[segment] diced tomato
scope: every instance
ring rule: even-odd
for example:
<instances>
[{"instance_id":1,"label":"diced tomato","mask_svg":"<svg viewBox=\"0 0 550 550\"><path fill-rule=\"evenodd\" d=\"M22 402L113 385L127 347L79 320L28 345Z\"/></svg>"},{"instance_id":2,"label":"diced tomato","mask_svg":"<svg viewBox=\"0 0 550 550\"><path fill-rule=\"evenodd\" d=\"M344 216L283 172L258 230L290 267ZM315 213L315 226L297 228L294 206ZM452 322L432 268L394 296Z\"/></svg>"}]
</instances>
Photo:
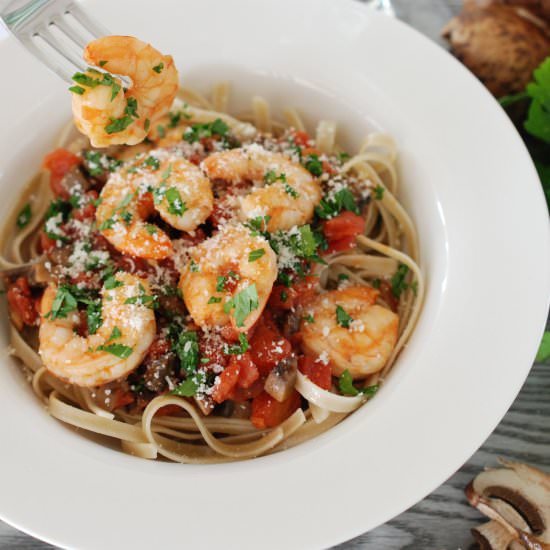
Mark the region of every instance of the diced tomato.
<instances>
[{"instance_id":1,"label":"diced tomato","mask_svg":"<svg viewBox=\"0 0 550 550\"><path fill-rule=\"evenodd\" d=\"M291 288L281 284L277 284L273 286L272 292L269 299L269 306L273 308L284 310L289 310L293 308L294 304L294 293Z\"/></svg>"},{"instance_id":2,"label":"diced tomato","mask_svg":"<svg viewBox=\"0 0 550 550\"><path fill-rule=\"evenodd\" d=\"M240 368L239 376L237 384L240 388L249 388L259 379L260 375L259 370L252 360L249 351L237 356L233 359L239 364Z\"/></svg>"},{"instance_id":3,"label":"diced tomato","mask_svg":"<svg viewBox=\"0 0 550 550\"><path fill-rule=\"evenodd\" d=\"M230 397L232 391L238 382L240 371L240 364L232 358L227 366L219 376L219 381L214 390L211 397L217 403L221 403Z\"/></svg>"},{"instance_id":4,"label":"diced tomato","mask_svg":"<svg viewBox=\"0 0 550 550\"><path fill-rule=\"evenodd\" d=\"M85 193L85 204L77 209L73 210L72 217L78 220L82 221L93 218L95 216L96 208L93 201L94 201L98 198L98 194L96 190L91 190Z\"/></svg>"},{"instance_id":5,"label":"diced tomato","mask_svg":"<svg viewBox=\"0 0 550 550\"><path fill-rule=\"evenodd\" d=\"M309 135L306 132L297 130L293 132L292 137L295 144L301 147L307 147L309 143L310 139Z\"/></svg>"},{"instance_id":6,"label":"diced tomato","mask_svg":"<svg viewBox=\"0 0 550 550\"><path fill-rule=\"evenodd\" d=\"M283 402L279 402L266 392L264 391L252 400L252 411L250 420L256 428L261 429L276 427L290 416L300 407L301 403L300 394L294 390L290 397Z\"/></svg>"},{"instance_id":7,"label":"diced tomato","mask_svg":"<svg viewBox=\"0 0 550 550\"><path fill-rule=\"evenodd\" d=\"M380 293L380 297L381 297L383 301L387 303L392 311L397 312L399 301L393 294L391 284L387 281L381 281L379 288Z\"/></svg>"},{"instance_id":8,"label":"diced tomato","mask_svg":"<svg viewBox=\"0 0 550 550\"><path fill-rule=\"evenodd\" d=\"M24 324L31 326L35 324L38 316L27 278L23 277L19 277L14 283L8 286L7 297L11 312Z\"/></svg>"},{"instance_id":9,"label":"diced tomato","mask_svg":"<svg viewBox=\"0 0 550 550\"><path fill-rule=\"evenodd\" d=\"M218 365L225 367L228 362L228 358L224 352L224 350L226 343L222 338L214 334L212 336L206 337L202 331L199 335L199 353L201 358L210 360L209 362L202 365L207 368L213 365Z\"/></svg>"},{"instance_id":10,"label":"diced tomato","mask_svg":"<svg viewBox=\"0 0 550 550\"><path fill-rule=\"evenodd\" d=\"M327 161L322 161L322 169L324 173L327 173L333 175L337 173L337 170Z\"/></svg>"},{"instance_id":11,"label":"diced tomato","mask_svg":"<svg viewBox=\"0 0 550 550\"><path fill-rule=\"evenodd\" d=\"M250 342L250 355L252 360L259 370L260 374L267 375L279 362L287 357L291 354L292 348L290 342L284 338L273 322L272 323L265 314L258 323Z\"/></svg>"},{"instance_id":12,"label":"diced tomato","mask_svg":"<svg viewBox=\"0 0 550 550\"><path fill-rule=\"evenodd\" d=\"M43 230L41 230L39 236L39 241L40 249L42 252L46 252L50 250L55 247L56 243L56 241L52 239L49 238Z\"/></svg>"},{"instance_id":13,"label":"diced tomato","mask_svg":"<svg viewBox=\"0 0 550 550\"><path fill-rule=\"evenodd\" d=\"M44 157L44 167L49 170L51 175L50 180L51 188L55 195L67 200L69 197L69 193L61 184L62 180L66 173L70 171L74 167L81 163L81 158L62 148L58 148Z\"/></svg>"},{"instance_id":14,"label":"diced tomato","mask_svg":"<svg viewBox=\"0 0 550 550\"><path fill-rule=\"evenodd\" d=\"M328 242L328 246L327 253L344 250L354 246L357 235L362 234L365 228L365 220L360 216L349 211L343 211L337 216L327 221L323 222L323 230Z\"/></svg>"},{"instance_id":15,"label":"diced tomato","mask_svg":"<svg viewBox=\"0 0 550 550\"><path fill-rule=\"evenodd\" d=\"M135 396L131 391L127 391L121 388L116 388L111 396L112 401L113 405L113 410L117 409L126 405L133 403L135 400Z\"/></svg>"},{"instance_id":16,"label":"diced tomato","mask_svg":"<svg viewBox=\"0 0 550 550\"><path fill-rule=\"evenodd\" d=\"M335 217L329 220L323 221L323 230L325 235L329 241L336 240L351 236L355 237L355 236L364 232L365 224L364 218L350 211L344 211Z\"/></svg>"},{"instance_id":17,"label":"diced tomato","mask_svg":"<svg viewBox=\"0 0 550 550\"><path fill-rule=\"evenodd\" d=\"M331 389L332 375L331 366L310 356L305 355L300 357L298 360L298 369L314 383L321 388L327 390Z\"/></svg>"},{"instance_id":18,"label":"diced tomato","mask_svg":"<svg viewBox=\"0 0 550 550\"><path fill-rule=\"evenodd\" d=\"M156 416L169 416L174 415L178 413L182 410L179 406L171 404L172 405L166 405L162 407L156 412Z\"/></svg>"},{"instance_id":19,"label":"diced tomato","mask_svg":"<svg viewBox=\"0 0 550 550\"><path fill-rule=\"evenodd\" d=\"M328 254L341 251L346 250L353 248L356 244L356 236L349 236L339 239L329 241L327 249L324 252L324 254Z\"/></svg>"}]
</instances>

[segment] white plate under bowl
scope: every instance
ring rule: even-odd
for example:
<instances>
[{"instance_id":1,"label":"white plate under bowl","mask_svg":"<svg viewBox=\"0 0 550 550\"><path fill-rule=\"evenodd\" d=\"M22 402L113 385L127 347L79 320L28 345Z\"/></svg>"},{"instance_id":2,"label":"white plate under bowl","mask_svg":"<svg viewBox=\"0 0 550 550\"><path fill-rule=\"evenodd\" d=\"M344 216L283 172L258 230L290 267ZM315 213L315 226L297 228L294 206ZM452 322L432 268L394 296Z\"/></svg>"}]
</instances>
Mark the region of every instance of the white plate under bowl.
<instances>
[{"instance_id":1,"label":"white plate under bowl","mask_svg":"<svg viewBox=\"0 0 550 550\"><path fill-rule=\"evenodd\" d=\"M457 61L414 30L347 0L203 0L143 2L96 0L85 6L115 33L135 35L174 55L185 83L201 88L225 78L234 81L235 107L242 107L255 92L269 99L276 110L292 104L304 112L309 121L325 118L341 121L341 142L353 147L368 130L383 129L394 136L399 146L403 201L417 224L429 290L420 322L387 383L375 399L328 433L289 451L246 462L209 466L184 465L140 460L95 442L49 417L33 395L15 363L2 354L0 374L0 516L17 527L50 542L72 549L169 548L320 548L339 543L392 518L433 490L465 462L496 426L516 396L532 363L547 313L550 279L548 213L533 165L514 128L496 102ZM70 113L68 87L49 74L11 38L0 42L0 61L4 76L0 93L0 157L1 217L53 143L55 135ZM7 344L7 319L2 313L2 350Z\"/></svg>"}]
</instances>

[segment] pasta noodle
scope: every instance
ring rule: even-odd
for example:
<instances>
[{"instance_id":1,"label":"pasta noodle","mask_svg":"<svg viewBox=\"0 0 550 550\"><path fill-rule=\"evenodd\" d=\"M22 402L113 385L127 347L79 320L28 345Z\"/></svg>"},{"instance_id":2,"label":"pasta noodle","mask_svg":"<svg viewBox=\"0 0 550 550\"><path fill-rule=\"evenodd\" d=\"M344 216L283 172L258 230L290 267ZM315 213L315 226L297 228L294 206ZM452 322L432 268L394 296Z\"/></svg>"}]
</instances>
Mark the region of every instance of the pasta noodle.
<instances>
[{"instance_id":1,"label":"pasta noodle","mask_svg":"<svg viewBox=\"0 0 550 550\"><path fill-rule=\"evenodd\" d=\"M164 458L183 463L214 463L255 457L289 448L313 437L335 425L367 400L366 395L342 396L321 388L301 372L297 373L296 389L304 399L305 412L300 407L275 428L258 429L247 419L203 415L191 400L169 394L157 396L150 401L141 414L129 414L123 407L110 412L97 404L92 390L66 384L55 377L45 368L37 352L36 336L31 329L11 325L10 334L13 353L33 373L32 386L38 397L45 402L52 416L72 426L120 440L124 452L147 459ZM383 381L412 332L420 314L425 290L423 275L418 265L419 249L415 228L408 214L396 198L399 187L396 167L397 153L393 140L387 136L372 133L364 141L358 153L344 162L342 171L368 182L370 191L376 190L378 200L369 200L364 210L365 234L358 237L354 248L327 255L325 264L318 268L321 286L334 289L343 278L355 285L373 287L373 281L388 280L403 266L403 290L398 299L399 328L397 342L383 369L365 378L365 387ZM185 127L222 120L238 139L247 139L258 130L265 133L281 134L290 126L303 133L305 126L297 111L291 108L284 110L286 124L273 118L271 107L265 99L257 96L252 99L251 111L238 117L228 114L229 84L224 81L213 88L211 100L188 88L181 91L178 105L185 111ZM51 196L48 171L44 170L31 181L18 205L30 204L33 216L29 224L14 233L13 228L19 208L14 209L3 232L0 266L5 269L16 267L37 258L39 233ZM334 122L322 120L316 128L316 147L324 154L338 154L337 127ZM75 134L71 123L61 133L58 144L75 153L85 148L86 140ZM159 415L159 411L175 407L178 412L167 416ZM388 306L380 295L379 302Z\"/></svg>"}]
</instances>

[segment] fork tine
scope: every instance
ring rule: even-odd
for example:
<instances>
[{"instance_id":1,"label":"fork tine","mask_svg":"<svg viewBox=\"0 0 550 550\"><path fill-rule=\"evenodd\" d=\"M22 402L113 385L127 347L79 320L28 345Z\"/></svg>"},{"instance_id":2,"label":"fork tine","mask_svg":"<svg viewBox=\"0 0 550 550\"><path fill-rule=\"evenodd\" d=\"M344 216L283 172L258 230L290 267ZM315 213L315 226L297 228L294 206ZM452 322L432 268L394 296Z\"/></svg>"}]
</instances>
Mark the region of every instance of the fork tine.
<instances>
[{"instance_id":1,"label":"fork tine","mask_svg":"<svg viewBox=\"0 0 550 550\"><path fill-rule=\"evenodd\" d=\"M97 38L104 36L111 35L110 31L95 20L89 17L77 4L73 3L68 6L65 12L70 14L89 32Z\"/></svg>"},{"instance_id":2,"label":"fork tine","mask_svg":"<svg viewBox=\"0 0 550 550\"><path fill-rule=\"evenodd\" d=\"M59 16L52 19L56 26L76 44L80 48L84 49L88 43L90 39L85 38L77 29L70 25L64 20L62 16Z\"/></svg>"},{"instance_id":3,"label":"fork tine","mask_svg":"<svg viewBox=\"0 0 550 550\"><path fill-rule=\"evenodd\" d=\"M74 68L72 71L62 65L51 55L45 50L36 44L32 36L21 36L19 39L30 53L37 57L40 61L64 80L67 82L71 82L72 76L74 73Z\"/></svg>"},{"instance_id":4,"label":"fork tine","mask_svg":"<svg viewBox=\"0 0 550 550\"><path fill-rule=\"evenodd\" d=\"M49 26L44 26L36 33L46 42L60 55L67 60L73 65L77 67L82 72L87 70L87 66L80 56L74 54L53 35Z\"/></svg>"}]
</instances>

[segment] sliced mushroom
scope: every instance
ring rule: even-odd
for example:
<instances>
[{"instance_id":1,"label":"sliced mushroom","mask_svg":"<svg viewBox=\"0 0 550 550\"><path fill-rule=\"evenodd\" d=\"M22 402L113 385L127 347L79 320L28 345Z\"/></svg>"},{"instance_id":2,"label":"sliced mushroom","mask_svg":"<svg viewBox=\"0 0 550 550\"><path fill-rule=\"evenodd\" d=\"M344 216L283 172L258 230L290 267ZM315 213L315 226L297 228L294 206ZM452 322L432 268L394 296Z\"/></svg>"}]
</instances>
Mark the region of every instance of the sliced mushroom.
<instances>
[{"instance_id":1,"label":"sliced mushroom","mask_svg":"<svg viewBox=\"0 0 550 550\"><path fill-rule=\"evenodd\" d=\"M269 374L264 385L265 391L278 401L281 402L289 398L296 383L297 362L295 357L289 357L280 362Z\"/></svg>"},{"instance_id":2,"label":"sliced mushroom","mask_svg":"<svg viewBox=\"0 0 550 550\"><path fill-rule=\"evenodd\" d=\"M500 461L504 467L495 469L488 469L477 476L468 486L465 492L470 504L492 520L489 524L476 529L475 536L482 548L509 548L512 542L520 543L524 548L535 550L550 549L550 475L524 464L505 461ZM499 546L507 540L507 546ZM495 527L494 523L498 524L502 529Z\"/></svg>"},{"instance_id":3,"label":"sliced mushroom","mask_svg":"<svg viewBox=\"0 0 550 550\"><path fill-rule=\"evenodd\" d=\"M448 40L454 53L487 87L497 97L523 91L527 83L531 81L533 71L550 53L550 36L544 23L537 24L532 17L527 18L521 11L513 7L496 4L484 8L472 7L465 10L459 15L450 20L442 32L443 37Z\"/></svg>"},{"instance_id":4,"label":"sliced mushroom","mask_svg":"<svg viewBox=\"0 0 550 550\"><path fill-rule=\"evenodd\" d=\"M507 550L515 538L515 534L511 534L508 530L495 520L490 521L472 529L471 531L474 538L478 544L481 550Z\"/></svg>"}]
</instances>

